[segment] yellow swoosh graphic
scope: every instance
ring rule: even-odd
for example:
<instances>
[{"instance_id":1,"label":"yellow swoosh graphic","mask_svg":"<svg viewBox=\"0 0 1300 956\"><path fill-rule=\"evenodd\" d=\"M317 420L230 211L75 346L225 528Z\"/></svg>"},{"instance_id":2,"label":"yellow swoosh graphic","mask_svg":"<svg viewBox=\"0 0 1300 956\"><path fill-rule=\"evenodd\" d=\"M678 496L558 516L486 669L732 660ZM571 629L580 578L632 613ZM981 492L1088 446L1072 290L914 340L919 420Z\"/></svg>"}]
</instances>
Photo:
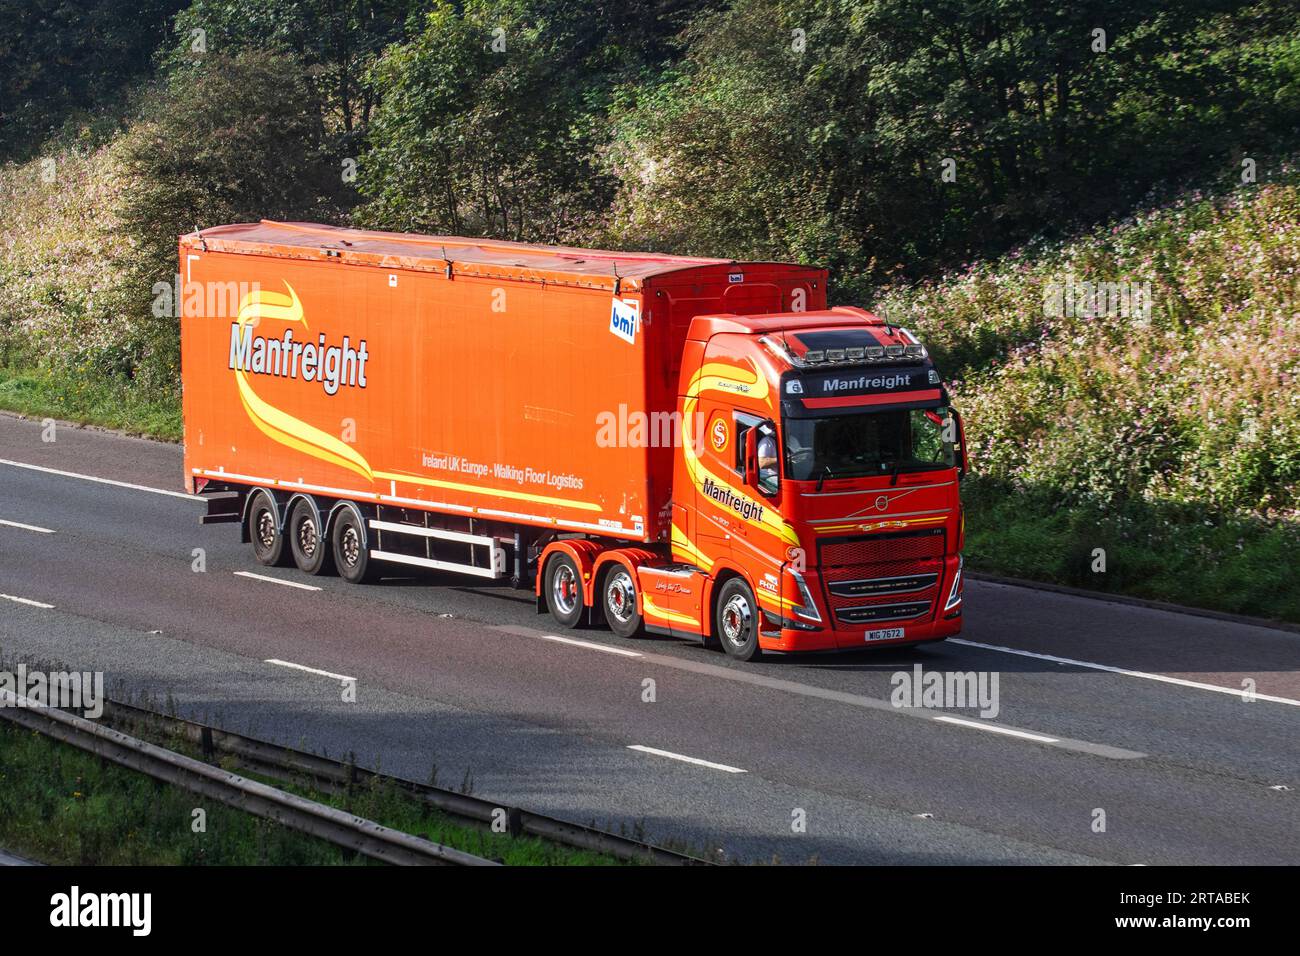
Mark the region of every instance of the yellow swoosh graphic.
<instances>
[{"instance_id":1,"label":"yellow swoosh graphic","mask_svg":"<svg viewBox=\"0 0 1300 956\"><path fill-rule=\"evenodd\" d=\"M650 594L643 594L642 601L645 610L656 617L674 623L688 625L698 629L700 625L699 620L684 613L661 608L654 604Z\"/></svg>"},{"instance_id":2,"label":"yellow swoosh graphic","mask_svg":"<svg viewBox=\"0 0 1300 956\"><path fill-rule=\"evenodd\" d=\"M686 421L694 421L700 394L704 391L718 391L730 395L743 394L764 401L768 394L766 379L751 365L748 376L741 378L736 377L741 370L721 363L707 363L691 378L683 405L683 416ZM730 482L715 475L701 462L694 448L694 442L687 441L681 444L688 473L699 494L704 495L703 486L706 478L712 478L715 483L725 487L732 487ZM779 539L797 548L800 543L797 533L771 507L764 507L761 525Z\"/></svg>"},{"instance_id":3,"label":"yellow swoosh graphic","mask_svg":"<svg viewBox=\"0 0 1300 956\"><path fill-rule=\"evenodd\" d=\"M235 368L235 376L244 408L256 427L275 441L315 457L348 469L372 481L375 475L366 459L343 441L271 405L257 395L242 368ZM307 325L301 303L292 287L285 281L288 294L258 290L247 293L241 302L237 320L240 330L247 325L257 326L263 318Z\"/></svg>"}]
</instances>

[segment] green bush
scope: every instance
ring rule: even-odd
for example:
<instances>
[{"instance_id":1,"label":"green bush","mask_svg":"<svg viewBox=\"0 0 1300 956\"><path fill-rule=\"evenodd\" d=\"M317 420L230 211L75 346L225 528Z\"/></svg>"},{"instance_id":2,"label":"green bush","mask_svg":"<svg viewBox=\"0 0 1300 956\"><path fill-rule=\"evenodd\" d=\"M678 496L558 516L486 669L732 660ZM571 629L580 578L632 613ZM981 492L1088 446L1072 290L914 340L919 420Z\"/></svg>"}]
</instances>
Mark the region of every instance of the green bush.
<instances>
[{"instance_id":1,"label":"green bush","mask_svg":"<svg viewBox=\"0 0 1300 956\"><path fill-rule=\"evenodd\" d=\"M1300 328L1295 307L1300 286L1300 172L1284 165L1274 181L1212 197L1195 194L1073 241L1019 252L922 284L894 289L882 298L889 315L918 329L938 358L966 417L976 471L1017 486L1058 488L1077 501L1116 505L1131 500L1192 504L1274 520L1300 518ZM1055 314L1050 288L1085 280L1146 285L1150 314Z\"/></svg>"}]
</instances>

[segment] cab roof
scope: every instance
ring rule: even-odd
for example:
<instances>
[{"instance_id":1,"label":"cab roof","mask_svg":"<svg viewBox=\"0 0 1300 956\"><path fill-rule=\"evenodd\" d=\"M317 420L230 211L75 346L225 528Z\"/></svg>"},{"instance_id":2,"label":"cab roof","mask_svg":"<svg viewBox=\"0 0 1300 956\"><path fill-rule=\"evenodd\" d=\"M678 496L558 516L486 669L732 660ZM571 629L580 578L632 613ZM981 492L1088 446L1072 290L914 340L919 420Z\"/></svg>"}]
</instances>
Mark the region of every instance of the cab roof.
<instances>
[{"instance_id":1,"label":"cab roof","mask_svg":"<svg viewBox=\"0 0 1300 956\"><path fill-rule=\"evenodd\" d=\"M860 346L917 344L918 340L908 329L861 308L837 306L822 310L754 315L713 315L696 317L692 322L688 338L704 341L718 333L731 333L779 336L788 350L800 358L806 351Z\"/></svg>"}]
</instances>

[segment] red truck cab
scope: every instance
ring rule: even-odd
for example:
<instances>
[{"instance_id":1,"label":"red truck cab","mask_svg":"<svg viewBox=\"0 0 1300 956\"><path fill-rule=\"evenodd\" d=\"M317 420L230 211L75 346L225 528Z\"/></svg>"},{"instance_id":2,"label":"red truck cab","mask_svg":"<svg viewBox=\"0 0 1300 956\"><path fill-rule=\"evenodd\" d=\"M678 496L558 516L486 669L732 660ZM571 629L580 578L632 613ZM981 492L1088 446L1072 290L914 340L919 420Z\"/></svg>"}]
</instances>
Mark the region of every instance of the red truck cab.
<instances>
[{"instance_id":1,"label":"red truck cab","mask_svg":"<svg viewBox=\"0 0 1300 956\"><path fill-rule=\"evenodd\" d=\"M589 557L590 602L617 634L632 634L639 630L715 640L731 655L747 661L764 651L821 651L918 643L954 636L961 628L963 519L958 486L967 466L960 420L926 349L908 330L858 308L836 308L784 314L701 316L692 320L684 343L677 408L686 434L674 460L670 560L649 549L622 549L623 570L600 570L614 555L607 551Z\"/></svg>"}]
</instances>

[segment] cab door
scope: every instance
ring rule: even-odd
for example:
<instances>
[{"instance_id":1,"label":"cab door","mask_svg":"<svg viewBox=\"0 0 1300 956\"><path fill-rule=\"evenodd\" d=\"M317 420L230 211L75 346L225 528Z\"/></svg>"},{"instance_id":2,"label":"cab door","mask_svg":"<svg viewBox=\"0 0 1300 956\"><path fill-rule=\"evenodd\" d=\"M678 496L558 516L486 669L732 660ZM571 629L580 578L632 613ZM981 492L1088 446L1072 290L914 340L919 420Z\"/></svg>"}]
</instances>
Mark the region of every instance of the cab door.
<instances>
[{"instance_id":1,"label":"cab door","mask_svg":"<svg viewBox=\"0 0 1300 956\"><path fill-rule=\"evenodd\" d=\"M743 468L744 444L737 437L737 413L732 407L713 401L706 406L704 435L697 452L702 468L694 488L697 536L701 549L714 560L732 556L732 536L740 532L741 521L734 510L727 505L728 495L743 494Z\"/></svg>"}]
</instances>

